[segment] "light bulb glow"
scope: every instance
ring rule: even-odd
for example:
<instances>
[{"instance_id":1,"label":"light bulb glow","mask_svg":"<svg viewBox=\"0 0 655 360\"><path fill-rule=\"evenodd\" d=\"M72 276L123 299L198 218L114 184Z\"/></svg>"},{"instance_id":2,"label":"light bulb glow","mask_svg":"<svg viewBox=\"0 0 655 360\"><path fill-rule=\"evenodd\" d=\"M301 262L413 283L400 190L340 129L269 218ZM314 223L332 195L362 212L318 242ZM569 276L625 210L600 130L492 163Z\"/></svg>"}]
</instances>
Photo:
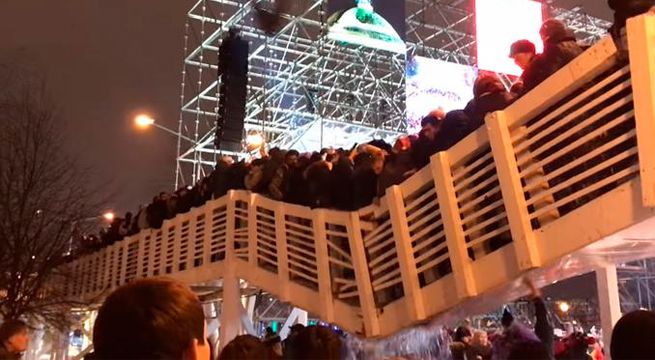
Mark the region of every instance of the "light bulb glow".
<instances>
[{"instance_id":1,"label":"light bulb glow","mask_svg":"<svg viewBox=\"0 0 655 360\"><path fill-rule=\"evenodd\" d=\"M253 132L246 135L246 141L247 149L250 151L254 151L260 148L264 143L264 138L262 134L258 132Z\"/></svg>"},{"instance_id":2,"label":"light bulb glow","mask_svg":"<svg viewBox=\"0 0 655 360\"><path fill-rule=\"evenodd\" d=\"M140 127L141 128L146 128L154 124L155 120L151 117L147 115L142 114L137 116L134 121L136 126Z\"/></svg>"},{"instance_id":3,"label":"light bulb glow","mask_svg":"<svg viewBox=\"0 0 655 360\"><path fill-rule=\"evenodd\" d=\"M114 220L115 216L116 215L112 212L107 212L102 215L103 220L104 219L110 222Z\"/></svg>"},{"instance_id":4,"label":"light bulb glow","mask_svg":"<svg viewBox=\"0 0 655 360\"><path fill-rule=\"evenodd\" d=\"M564 313L567 313L570 309L570 305L566 302L560 302L558 305L559 310Z\"/></svg>"}]
</instances>

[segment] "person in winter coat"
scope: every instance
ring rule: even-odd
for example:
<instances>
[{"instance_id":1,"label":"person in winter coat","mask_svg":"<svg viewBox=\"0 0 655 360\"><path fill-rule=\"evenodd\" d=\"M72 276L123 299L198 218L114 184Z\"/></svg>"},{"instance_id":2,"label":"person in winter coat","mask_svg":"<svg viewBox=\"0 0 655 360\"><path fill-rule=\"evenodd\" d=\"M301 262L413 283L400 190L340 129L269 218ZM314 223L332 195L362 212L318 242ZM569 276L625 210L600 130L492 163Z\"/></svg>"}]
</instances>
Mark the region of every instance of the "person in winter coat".
<instances>
[{"instance_id":1,"label":"person in winter coat","mask_svg":"<svg viewBox=\"0 0 655 360\"><path fill-rule=\"evenodd\" d=\"M27 350L29 339L29 333L27 325L23 322L19 320L6 319L0 326L0 360L10 360L19 359L22 357L22 353Z\"/></svg>"},{"instance_id":2,"label":"person in winter coat","mask_svg":"<svg viewBox=\"0 0 655 360\"><path fill-rule=\"evenodd\" d=\"M285 155L284 162L277 170L268 188L270 194L273 199L281 201L284 200L288 191L289 179L289 175L293 168L297 167L299 154L296 150L290 150Z\"/></svg>"},{"instance_id":3,"label":"person in winter coat","mask_svg":"<svg viewBox=\"0 0 655 360\"><path fill-rule=\"evenodd\" d=\"M466 351L466 360L490 360L492 356L492 347L489 341L487 332L482 330L474 331L472 339Z\"/></svg>"},{"instance_id":4,"label":"person in winter coat","mask_svg":"<svg viewBox=\"0 0 655 360\"><path fill-rule=\"evenodd\" d=\"M503 313L501 322L503 326L503 332L494 338L493 345L493 354L492 359L496 360L517 359L532 359L547 360L549 359L547 350L533 331L514 319L510 311L506 308Z\"/></svg>"},{"instance_id":5,"label":"person in winter coat","mask_svg":"<svg viewBox=\"0 0 655 360\"><path fill-rule=\"evenodd\" d=\"M421 124L422 128L416 141L412 145L412 155L413 161L417 168L420 169L427 165L431 156L439 150L437 140L444 116L432 113L422 119Z\"/></svg>"},{"instance_id":6,"label":"person in winter coat","mask_svg":"<svg viewBox=\"0 0 655 360\"><path fill-rule=\"evenodd\" d=\"M378 196L384 196L386 189L391 186L399 184L408 177L414 168L413 160L411 154L411 142L409 136L401 136L396 141L390 154L386 157L384 167L378 179Z\"/></svg>"},{"instance_id":7,"label":"person in winter coat","mask_svg":"<svg viewBox=\"0 0 655 360\"><path fill-rule=\"evenodd\" d=\"M515 96L507 91L498 77L493 74L485 74L479 76L476 80L474 86L474 98L469 102L464 110L456 110L448 112L442 123L436 142L437 144L437 151L443 151L447 150L483 125L485 117L488 113L504 109L515 100Z\"/></svg>"},{"instance_id":8,"label":"person in winter coat","mask_svg":"<svg viewBox=\"0 0 655 360\"><path fill-rule=\"evenodd\" d=\"M378 174L375 169L377 168L375 165L376 161L379 161L375 156L367 152L361 152L355 156L354 163L354 168L352 180L353 182L353 208L358 209L370 205L373 201L377 194L377 188Z\"/></svg>"},{"instance_id":9,"label":"person in winter coat","mask_svg":"<svg viewBox=\"0 0 655 360\"><path fill-rule=\"evenodd\" d=\"M228 188L228 176L227 174L230 168L233 163L233 159L229 157L223 157L219 159L213 172L210 174L209 179L210 188L212 191L213 198L217 199L227 194Z\"/></svg>"},{"instance_id":10,"label":"person in winter coat","mask_svg":"<svg viewBox=\"0 0 655 360\"><path fill-rule=\"evenodd\" d=\"M453 360L462 360L467 359L466 355L468 350L470 346L470 342L472 337L471 331L467 327L461 326L456 329L456 330L453 336L453 342L451 345L451 352Z\"/></svg>"},{"instance_id":11,"label":"person in winter coat","mask_svg":"<svg viewBox=\"0 0 655 360\"><path fill-rule=\"evenodd\" d=\"M543 53L536 56L530 63L522 75L524 86L522 95L533 89L546 79L579 55L583 52L582 48L577 44L575 36L560 20L550 19L544 22L540 30L540 35L544 43L544 49Z\"/></svg>"},{"instance_id":12,"label":"person in winter coat","mask_svg":"<svg viewBox=\"0 0 655 360\"><path fill-rule=\"evenodd\" d=\"M251 162L250 167L248 174L244 178L244 184L246 189L251 191L255 193L260 193L264 190L263 187L263 170L266 163L266 159L256 159Z\"/></svg>"},{"instance_id":13,"label":"person in winter coat","mask_svg":"<svg viewBox=\"0 0 655 360\"><path fill-rule=\"evenodd\" d=\"M353 209L353 185L352 181L353 169L353 164L350 155L345 149L339 152L338 158L334 160L333 168L331 173L330 190L333 205L336 209L349 211Z\"/></svg>"},{"instance_id":14,"label":"person in winter coat","mask_svg":"<svg viewBox=\"0 0 655 360\"><path fill-rule=\"evenodd\" d=\"M485 74L477 78L474 85L474 99L469 102L464 110L470 120L470 132L474 131L484 124L486 115L504 109L512 103L515 99L515 95L507 91L499 78L494 74Z\"/></svg>"},{"instance_id":15,"label":"person in winter coat","mask_svg":"<svg viewBox=\"0 0 655 360\"><path fill-rule=\"evenodd\" d=\"M332 163L323 160L319 160L309 165L306 170L304 178L306 179L307 197L308 200L307 205L313 208L328 208L332 206L331 196L330 192L331 188L331 175ZM289 192L293 194L295 192Z\"/></svg>"},{"instance_id":16,"label":"person in winter coat","mask_svg":"<svg viewBox=\"0 0 655 360\"><path fill-rule=\"evenodd\" d=\"M516 65L520 67L524 71L527 69L531 62L537 58L536 49L535 44L528 40L524 39L515 42L511 45L509 57L513 59ZM524 80L522 75L515 83L510 91L511 92L517 94L522 93L524 88Z\"/></svg>"},{"instance_id":17,"label":"person in winter coat","mask_svg":"<svg viewBox=\"0 0 655 360\"><path fill-rule=\"evenodd\" d=\"M614 10L614 23L609 31L616 40L620 37L621 29L625 27L627 19L641 14L646 12L654 6L655 6L655 0L608 0L608 4L611 9Z\"/></svg>"}]
</instances>

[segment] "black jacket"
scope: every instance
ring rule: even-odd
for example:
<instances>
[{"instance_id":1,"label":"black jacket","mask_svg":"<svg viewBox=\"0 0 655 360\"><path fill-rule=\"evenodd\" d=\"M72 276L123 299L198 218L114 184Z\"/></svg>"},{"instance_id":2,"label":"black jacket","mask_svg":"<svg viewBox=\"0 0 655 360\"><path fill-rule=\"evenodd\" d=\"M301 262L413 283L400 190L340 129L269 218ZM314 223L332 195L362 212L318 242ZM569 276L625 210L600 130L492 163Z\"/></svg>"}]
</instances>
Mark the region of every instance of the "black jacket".
<instances>
[{"instance_id":1,"label":"black jacket","mask_svg":"<svg viewBox=\"0 0 655 360\"><path fill-rule=\"evenodd\" d=\"M523 81L524 86L522 95L533 89L550 76L581 54L583 50L577 43L574 35L570 31L566 31L553 35L544 45L544 52L536 56L528 66L521 77Z\"/></svg>"},{"instance_id":2,"label":"black jacket","mask_svg":"<svg viewBox=\"0 0 655 360\"><path fill-rule=\"evenodd\" d=\"M347 156L341 156L334 166L331 174L330 187L331 197L334 207L340 210L353 210L353 166L350 160Z\"/></svg>"},{"instance_id":3,"label":"black jacket","mask_svg":"<svg viewBox=\"0 0 655 360\"><path fill-rule=\"evenodd\" d=\"M608 0L609 7L615 11L614 17L615 21L614 27L620 28L625 26L627 18L639 15L646 12L653 6L655 6L655 0Z\"/></svg>"},{"instance_id":4,"label":"black jacket","mask_svg":"<svg viewBox=\"0 0 655 360\"><path fill-rule=\"evenodd\" d=\"M471 120L464 110L455 110L447 113L444 119L436 139L436 150L434 152L447 150L468 135L472 130Z\"/></svg>"},{"instance_id":5,"label":"black jacket","mask_svg":"<svg viewBox=\"0 0 655 360\"><path fill-rule=\"evenodd\" d=\"M438 135L434 140L429 139L420 133L418 139L412 144L411 149L412 159L417 168L420 169L427 165L430 161L430 157L434 154L439 151Z\"/></svg>"},{"instance_id":6,"label":"black jacket","mask_svg":"<svg viewBox=\"0 0 655 360\"><path fill-rule=\"evenodd\" d=\"M484 124L485 118L487 114L504 109L514 101L515 95L505 91L500 92L492 92L483 94L476 99L474 99L469 102L464 110L470 121L470 127L469 131L472 132Z\"/></svg>"}]
</instances>

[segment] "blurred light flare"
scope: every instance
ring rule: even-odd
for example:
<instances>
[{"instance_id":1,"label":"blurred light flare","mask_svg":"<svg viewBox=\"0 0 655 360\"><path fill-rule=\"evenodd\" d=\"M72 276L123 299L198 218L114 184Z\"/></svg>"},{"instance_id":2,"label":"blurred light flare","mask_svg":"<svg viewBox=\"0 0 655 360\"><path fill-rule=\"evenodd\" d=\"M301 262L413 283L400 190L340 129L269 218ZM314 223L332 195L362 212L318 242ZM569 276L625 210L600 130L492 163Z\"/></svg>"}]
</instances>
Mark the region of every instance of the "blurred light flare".
<instances>
[{"instance_id":1,"label":"blurred light flare","mask_svg":"<svg viewBox=\"0 0 655 360\"><path fill-rule=\"evenodd\" d=\"M522 71L509 56L511 44L517 40L526 39L534 43L538 54L543 51L543 44L539 32L543 19L542 2L529 0L475 0L477 59L479 69L517 76L521 75Z\"/></svg>"},{"instance_id":2,"label":"blurred light flare","mask_svg":"<svg viewBox=\"0 0 655 360\"><path fill-rule=\"evenodd\" d=\"M106 212L102 214L102 218L105 220L110 222L114 220L115 216L116 215L112 212Z\"/></svg>"},{"instance_id":3,"label":"blurred light flare","mask_svg":"<svg viewBox=\"0 0 655 360\"><path fill-rule=\"evenodd\" d=\"M567 313L570 309L570 304L569 304L566 302L560 302L558 305L559 310L564 313Z\"/></svg>"},{"instance_id":4,"label":"blurred light flare","mask_svg":"<svg viewBox=\"0 0 655 360\"><path fill-rule=\"evenodd\" d=\"M137 116L136 115L134 122L136 126L140 128L144 128L144 129L154 124L155 120L151 117L145 114L141 114Z\"/></svg>"}]
</instances>

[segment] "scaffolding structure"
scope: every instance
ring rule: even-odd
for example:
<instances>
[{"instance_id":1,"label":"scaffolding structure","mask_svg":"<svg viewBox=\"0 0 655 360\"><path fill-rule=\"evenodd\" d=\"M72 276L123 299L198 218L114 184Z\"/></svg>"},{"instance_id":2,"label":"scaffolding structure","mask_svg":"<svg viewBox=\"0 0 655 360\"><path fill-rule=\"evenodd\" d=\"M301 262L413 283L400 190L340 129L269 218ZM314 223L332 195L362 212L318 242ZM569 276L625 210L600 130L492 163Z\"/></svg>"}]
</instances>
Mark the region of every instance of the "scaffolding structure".
<instances>
[{"instance_id":1,"label":"scaffolding structure","mask_svg":"<svg viewBox=\"0 0 655 360\"><path fill-rule=\"evenodd\" d=\"M379 138L389 141L407 130L405 120L405 65L407 58L417 55L468 65L475 65L474 11L469 0L405 0L407 54L396 54L385 51L339 44L327 39L327 0L290 1L281 15L282 21L276 34L266 34L258 25L255 6L269 5L269 0L198 0L189 11L185 28L183 78L181 86L181 108L178 126L178 150L175 185L192 184L210 172L221 155L235 155L216 150L213 145L218 103L218 49L224 34L231 28L237 29L241 37L250 42L248 92L244 130L262 133L269 146L314 151L326 146L345 147ZM583 42L590 43L601 37L611 23L585 15L580 8L569 10L558 8L552 0L547 7L552 16L565 20Z\"/></svg>"},{"instance_id":2,"label":"scaffolding structure","mask_svg":"<svg viewBox=\"0 0 655 360\"><path fill-rule=\"evenodd\" d=\"M655 310L655 259L651 258L630 263L617 267L621 302L621 306L624 313L642 309Z\"/></svg>"}]
</instances>

